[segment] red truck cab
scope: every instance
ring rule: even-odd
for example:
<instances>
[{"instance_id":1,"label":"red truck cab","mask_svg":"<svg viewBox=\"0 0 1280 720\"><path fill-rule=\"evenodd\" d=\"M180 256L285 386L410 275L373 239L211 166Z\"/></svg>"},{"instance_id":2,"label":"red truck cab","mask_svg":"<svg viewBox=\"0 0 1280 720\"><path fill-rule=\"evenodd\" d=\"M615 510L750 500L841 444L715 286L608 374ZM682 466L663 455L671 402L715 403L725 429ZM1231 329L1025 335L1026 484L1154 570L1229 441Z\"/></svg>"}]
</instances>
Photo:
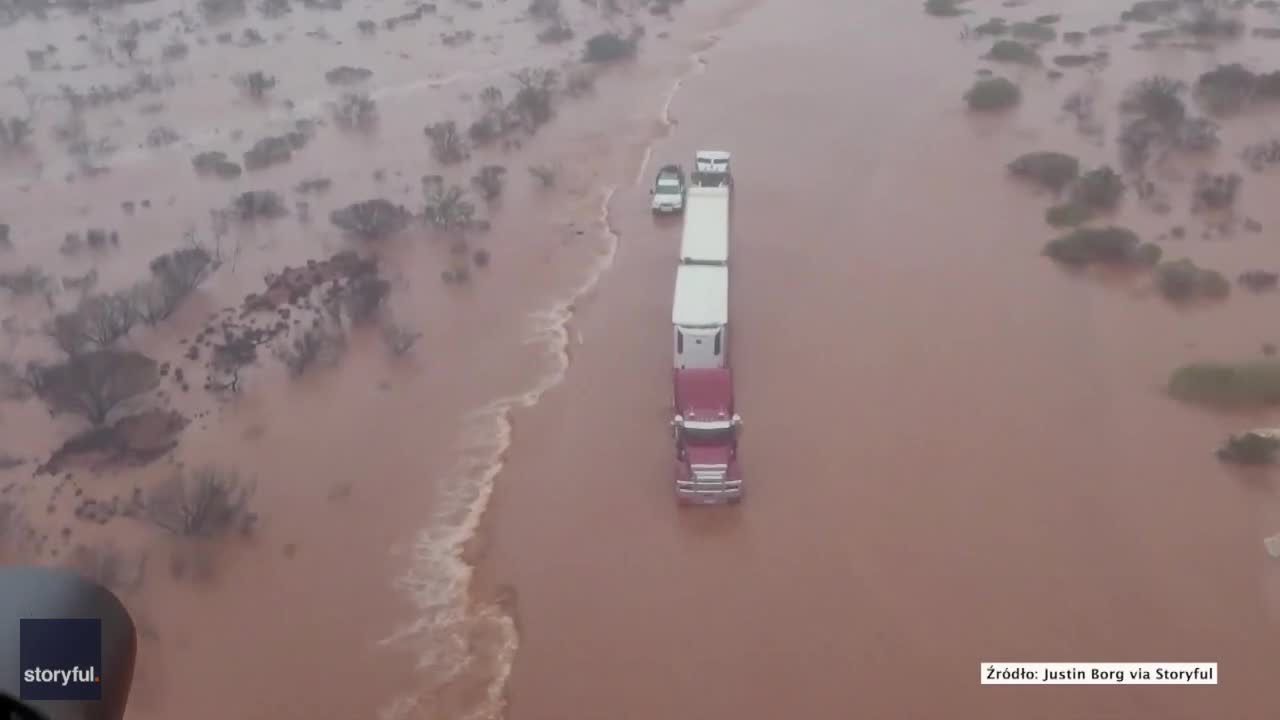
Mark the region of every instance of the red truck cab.
<instances>
[{"instance_id":1,"label":"red truck cab","mask_svg":"<svg viewBox=\"0 0 1280 720\"><path fill-rule=\"evenodd\" d=\"M742 476L737 457L737 439L742 420L735 412L731 370L727 368L686 368L674 370L675 416L672 421L676 446L676 491L678 500L683 503L707 503L738 502L742 496Z\"/></svg>"}]
</instances>

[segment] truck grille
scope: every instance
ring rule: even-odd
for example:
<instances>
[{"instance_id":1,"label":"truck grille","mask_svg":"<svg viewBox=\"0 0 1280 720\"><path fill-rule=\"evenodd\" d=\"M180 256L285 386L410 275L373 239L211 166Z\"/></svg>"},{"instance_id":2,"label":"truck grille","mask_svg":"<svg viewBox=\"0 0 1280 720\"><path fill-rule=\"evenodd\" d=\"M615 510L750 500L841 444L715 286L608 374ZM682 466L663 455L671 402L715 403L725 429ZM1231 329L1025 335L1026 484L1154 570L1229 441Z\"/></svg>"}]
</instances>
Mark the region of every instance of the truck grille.
<instances>
[{"instance_id":1,"label":"truck grille","mask_svg":"<svg viewBox=\"0 0 1280 720\"><path fill-rule=\"evenodd\" d=\"M735 497L741 495L741 480L731 480L727 478L727 467L723 465L693 465L692 470L692 477L688 479L682 479L677 482L677 493L682 497L693 499L711 500Z\"/></svg>"}]
</instances>

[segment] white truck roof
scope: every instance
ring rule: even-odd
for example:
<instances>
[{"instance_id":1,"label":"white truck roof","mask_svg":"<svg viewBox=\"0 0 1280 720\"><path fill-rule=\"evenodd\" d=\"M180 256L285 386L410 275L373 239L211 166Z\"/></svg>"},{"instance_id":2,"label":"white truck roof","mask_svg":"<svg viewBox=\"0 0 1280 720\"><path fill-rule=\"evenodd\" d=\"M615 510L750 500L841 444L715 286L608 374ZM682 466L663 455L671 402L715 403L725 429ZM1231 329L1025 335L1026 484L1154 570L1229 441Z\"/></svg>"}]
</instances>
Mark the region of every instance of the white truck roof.
<instances>
[{"instance_id":1,"label":"white truck roof","mask_svg":"<svg viewBox=\"0 0 1280 720\"><path fill-rule=\"evenodd\" d=\"M677 267L672 317L674 325L685 327L718 327L726 325L728 320L728 267L721 265L681 265Z\"/></svg>"},{"instance_id":2,"label":"white truck roof","mask_svg":"<svg viewBox=\"0 0 1280 720\"><path fill-rule=\"evenodd\" d=\"M717 161L718 160L731 160L731 153L727 151L705 150L700 150L695 153L695 158L699 160Z\"/></svg>"},{"instance_id":3,"label":"white truck roof","mask_svg":"<svg viewBox=\"0 0 1280 720\"><path fill-rule=\"evenodd\" d=\"M687 188L686 194L680 257L680 263L703 264L724 264L728 262L730 231L729 223L730 209L730 191L728 187L695 187Z\"/></svg>"}]
</instances>

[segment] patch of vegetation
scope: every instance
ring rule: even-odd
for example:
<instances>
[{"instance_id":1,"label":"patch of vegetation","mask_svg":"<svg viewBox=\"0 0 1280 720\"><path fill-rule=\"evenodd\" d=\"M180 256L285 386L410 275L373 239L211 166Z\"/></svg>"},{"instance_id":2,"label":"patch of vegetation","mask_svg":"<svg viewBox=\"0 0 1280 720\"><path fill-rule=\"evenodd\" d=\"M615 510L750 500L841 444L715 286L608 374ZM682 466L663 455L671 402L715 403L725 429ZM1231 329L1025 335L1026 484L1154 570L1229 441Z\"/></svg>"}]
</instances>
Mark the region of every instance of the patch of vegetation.
<instances>
[{"instance_id":1,"label":"patch of vegetation","mask_svg":"<svg viewBox=\"0 0 1280 720\"><path fill-rule=\"evenodd\" d=\"M465 190L458 186L444 187L442 183L428 189L424 211L424 216L428 223L437 228L446 231L460 230L470 225L476 210L475 205L467 199Z\"/></svg>"},{"instance_id":2,"label":"patch of vegetation","mask_svg":"<svg viewBox=\"0 0 1280 720\"><path fill-rule=\"evenodd\" d=\"M1140 240L1136 233L1128 229L1116 227L1105 228L1082 228L1048 242L1043 251L1045 255L1056 261L1069 265L1080 266L1092 264L1131 264L1137 262L1137 250L1140 244Z\"/></svg>"},{"instance_id":3,"label":"patch of vegetation","mask_svg":"<svg viewBox=\"0 0 1280 720\"><path fill-rule=\"evenodd\" d=\"M188 247L155 257L149 264L152 278L136 287L134 305L143 321L153 325L168 318L181 304L215 269L214 259L206 249L198 247Z\"/></svg>"},{"instance_id":4,"label":"patch of vegetation","mask_svg":"<svg viewBox=\"0 0 1280 720\"><path fill-rule=\"evenodd\" d=\"M25 146L34 129L29 119L17 117L0 118L0 146L14 148Z\"/></svg>"},{"instance_id":5,"label":"patch of vegetation","mask_svg":"<svg viewBox=\"0 0 1280 720\"><path fill-rule=\"evenodd\" d=\"M254 99L262 99L266 93L277 85L277 79L273 76L269 76L259 69L245 74L237 74L232 77L232 83L245 94Z\"/></svg>"},{"instance_id":6,"label":"patch of vegetation","mask_svg":"<svg viewBox=\"0 0 1280 720\"><path fill-rule=\"evenodd\" d=\"M228 180L237 178L243 173L240 165L229 160L225 152L203 152L193 158L192 163L198 175L205 176L215 176L219 178Z\"/></svg>"},{"instance_id":7,"label":"patch of vegetation","mask_svg":"<svg viewBox=\"0 0 1280 720\"><path fill-rule=\"evenodd\" d=\"M1227 64L1202 74L1197 80L1195 90L1197 97L1210 112L1222 114L1237 111L1255 97L1259 90L1260 77L1240 64Z\"/></svg>"},{"instance_id":8,"label":"patch of vegetation","mask_svg":"<svg viewBox=\"0 0 1280 720\"><path fill-rule=\"evenodd\" d=\"M1201 152L1211 150L1220 144L1218 133L1219 128L1217 124L1205 118L1188 118L1178 128L1175 135L1174 144L1180 149L1195 152Z\"/></svg>"},{"instance_id":9,"label":"patch of vegetation","mask_svg":"<svg viewBox=\"0 0 1280 720\"><path fill-rule=\"evenodd\" d=\"M1021 92L1017 85L1005 78L1000 77L980 78L963 97L972 110L985 111L992 111L1010 108L1018 104L1021 99Z\"/></svg>"},{"instance_id":10,"label":"patch of vegetation","mask_svg":"<svg viewBox=\"0 0 1280 720\"><path fill-rule=\"evenodd\" d=\"M1010 32L1009 25L1002 18L993 18L975 27L973 32L980 36L1002 36Z\"/></svg>"},{"instance_id":11,"label":"patch of vegetation","mask_svg":"<svg viewBox=\"0 0 1280 720\"><path fill-rule=\"evenodd\" d=\"M1105 165L1083 174L1072 187L1071 197L1074 204L1093 211L1109 211L1115 208L1123 195L1125 188L1121 175L1109 166Z\"/></svg>"},{"instance_id":12,"label":"patch of vegetation","mask_svg":"<svg viewBox=\"0 0 1280 720\"><path fill-rule=\"evenodd\" d=\"M486 165L471 179L471 183L485 201L492 201L498 198L502 193L505 175L507 171L505 167L497 165Z\"/></svg>"},{"instance_id":13,"label":"patch of vegetation","mask_svg":"<svg viewBox=\"0 0 1280 720\"><path fill-rule=\"evenodd\" d=\"M1271 165L1280 163L1280 140L1272 140L1254 143L1245 147L1241 154L1242 158L1254 172L1261 172Z\"/></svg>"},{"instance_id":14,"label":"patch of vegetation","mask_svg":"<svg viewBox=\"0 0 1280 720\"><path fill-rule=\"evenodd\" d=\"M1223 462L1231 464L1255 466L1264 465L1270 465L1275 463L1277 453L1280 449L1280 439L1268 434L1253 432L1249 432L1241 434L1229 436L1224 445L1215 452L1216 457Z\"/></svg>"},{"instance_id":15,"label":"patch of vegetation","mask_svg":"<svg viewBox=\"0 0 1280 720\"><path fill-rule=\"evenodd\" d=\"M1180 24L1180 29L1184 32L1198 37L1229 38L1237 37L1242 34L1244 27L1243 23L1236 17L1225 14L1220 8L1213 6L1205 6L1197 9L1191 19Z\"/></svg>"},{"instance_id":16,"label":"patch of vegetation","mask_svg":"<svg viewBox=\"0 0 1280 720\"><path fill-rule=\"evenodd\" d=\"M232 209L241 220L248 221L259 219L271 219L280 217L288 213L287 209L281 197L273 191L256 190L243 192L235 198Z\"/></svg>"},{"instance_id":17,"label":"patch of vegetation","mask_svg":"<svg viewBox=\"0 0 1280 720\"><path fill-rule=\"evenodd\" d=\"M102 425L110 413L124 402L153 389L159 384L158 366L155 362L142 354L130 351L97 350L72 355L63 363L39 369L38 393L53 413L70 412L84 416L96 426Z\"/></svg>"},{"instance_id":18,"label":"patch of vegetation","mask_svg":"<svg viewBox=\"0 0 1280 720\"><path fill-rule=\"evenodd\" d=\"M969 12L958 5L965 0L926 0L924 4L924 9L927 14L937 17L952 17L964 14Z\"/></svg>"},{"instance_id":19,"label":"patch of vegetation","mask_svg":"<svg viewBox=\"0 0 1280 720\"><path fill-rule=\"evenodd\" d=\"M1053 63L1060 67L1069 68L1078 67L1090 64L1094 61L1094 57L1090 55L1074 54L1062 55L1053 57Z\"/></svg>"},{"instance_id":20,"label":"patch of vegetation","mask_svg":"<svg viewBox=\"0 0 1280 720\"><path fill-rule=\"evenodd\" d=\"M468 154L465 142L458 130L455 121L441 121L424 128L424 133L430 140L432 144L432 153L436 160L444 164L453 164L461 162L467 158Z\"/></svg>"},{"instance_id":21,"label":"patch of vegetation","mask_svg":"<svg viewBox=\"0 0 1280 720\"><path fill-rule=\"evenodd\" d=\"M1055 14L1051 14L1049 15L1045 15L1039 16L1034 19L1034 22L1045 25L1052 25L1058 23L1062 16Z\"/></svg>"},{"instance_id":22,"label":"patch of vegetation","mask_svg":"<svg viewBox=\"0 0 1280 720\"><path fill-rule=\"evenodd\" d=\"M326 81L331 84L338 85L350 85L360 83L372 77L373 72L365 68L354 67L350 66L340 66L327 71L325 74Z\"/></svg>"},{"instance_id":23,"label":"patch of vegetation","mask_svg":"<svg viewBox=\"0 0 1280 720\"><path fill-rule=\"evenodd\" d=\"M1280 274L1261 270L1251 270L1240 274L1236 281L1243 287L1254 292L1262 292L1274 290L1280 282Z\"/></svg>"},{"instance_id":24,"label":"patch of vegetation","mask_svg":"<svg viewBox=\"0 0 1280 720\"><path fill-rule=\"evenodd\" d=\"M513 74L513 79L517 82L518 89L507 110L508 114L513 117L529 131L533 132L551 119L553 114L552 97L559 81L559 75L556 71L543 68L525 68Z\"/></svg>"},{"instance_id":25,"label":"patch of vegetation","mask_svg":"<svg viewBox=\"0 0 1280 720\"><path fill-rule=\"evenodd\" d=\"M408 354L417 341L424 335L420 332L411 331L400 325L390 322L384 323L382 335L384 342L389 350L396 356L402 356Z\"/></svg>"},{"instance_id":26,"label":"patch of vegetation","mask_svg":"<svg viewBox=\"0 0 1280 720\"><path fill-rule=\"evenodd\" d=\"M1201 172L1196 177L1192 192L1192 208L1193 212L1201 210L1222 210L1230 208L1234 203L1239 189L1243 181L1242 177L1236 173L1222 174L1213 174Z\"/></svg>"},{"instance_id":27,"label":"patch of vegetation","mask_svg":"<svg viewBox=\"0 0 1280 720\"><path fill-rule=\"evenodd\" d=\"M293 377L300 377L308 370L322 363L333 363L346 348L346 339L340 327L317 318L311 327L294 339L291 343L277 347L275 353L278 359L285 364Z\"/></svg>"},{"instance_id":28,"label":"patch of vegetation","mask_svg":"<svg viewBox=\"0 0 1280 720\"><path fill-rule=\"evenodd\" d=\"M1241 363L1196 363L1183 366L1173 372L1168 385L1169 393L1177 399L1190 403L1229 408L1267 407L1280 403L1280 361L1252 361Z\"/></svg>"},{"instance_id":29,"label":"patch of vegetation","mask_svg":"<svg viewBox=\"0 0 1280 720\"><path fill-rule=\"evenodd\" d=\"M1155 272L1156 286L1167 299L1178 301L1187 301L1199 298L1219 299L1229 294L1231 285L1221 273L1199 267L1192 261L1184 258L1179 260L1164 262L1157 266Z\"/></svg>"},{"instance_id":30,"label":"patch of vegetation","mask_svg":"<svg viewBox=\"0 0 1280 720\"><path fill-rule=\"evenodd\" d=\"M180 471L154 489L145 500L143 517L153 525L176 536L190 538L215 539L237 532L248 535L253 529L258 517L249 509L254 487L242 482L237 472L210 465L187 472Z\"/></svg>"},{"instance_id":31,"label":"patch of vegetation","mask_svg":"<svg viewBox=\"0 0 1280 720\"><path fill-rule=\"evenodd\" d=\"M1036 65L1040 63L1040 58L1036 51L1031 47L1015 40L997 40L984 58L996 61L1017 63L1031 65Z\"/></svg>"},{"instance_id":32,"label":"patch of vegetation","mask_svg":"<svg viewBox=\"0 0 1280 720\"><path fill-rule=\"evenodd\" d=\"M333 107L333 114L335 122L339 127L345 130L367 129L376 123L377 117L377 110L375 101L366 93L345 92L342 97Z\"/></svg>"},{"instance_id":33,"label":"patch of vegetation","mask_svg":"<svg viewBox=\"0 0 1280 720\"><path fill-rule=\"evenodd\" d=\"M1135 113L1158 123L1165 128L1176 128L1186 116L1186 109L1180 95L1186 88L1182 82L1164 76L1156 75L1140 81L1129 89L1121 106L1126 112Z\"/></svg>"},{"instance_id":34,"label":"patch of vegetation","mask_svg":"<svg viewBox=\"0 0 1280 720\"><path fill-rule=\"evenodd\" d=\"M1141 0L1133 5L1129 10L1122 12L1121 17L1122 22L1131 22L1154 23L1178 12L1179 8L1179 0Z\"/></svg>"},{"instance_id":35,"label":"patch of vegetation","mask_svg":"<svg viewBox=\"0 0 1280 720\"><path fill-rule=\"evenodd\" d=\"M36 266L28 266L15 272L0 273L0 289L7 290L15 296L24 297L38 294L48 296L53 292L53 279Z\"/></svg>"},{"instance_id":36,"label":"patch of vegetation","mask_svg":"<svg viewBox=\"0 0 1280 720\"><path fill-rule=\"evenodd\" d=\"M244 168L250 170L256 170L287 162L291 160L294 150L298 149L307 141L299 135L296 139L291 136L276 136L263 138L257 141L243 156Z\"/></svg>"},{"instance_id":37,"label":"patch of vegetation","mask_svg":"<svg viewBox=\"0 0 1280 720\"><path fill-rule=\"evenodd\" d=\"M549 188L554 186L556 179L556 173L555 169L547 165L531 165L528 169L531 176L538 181L543 188Z\"/></svg>"},{"instance_id":38,"label":"patch of vegetation","mask_svg":"<svg viewBox=\"0 0 1280 720\"><path fill-rule=\"evenodd\" d=\"M410 214L402 207L384 199L372 199L350 205L342 209L333 211L330 216L331 223L349 233L365 240L382 239L400 231L408 224Z\"/></svg>"},{"instance_id":39,"label":"patch of vegetation","mask_svg":"<svg viewBox=\"0 0 1280 720\"><path fill-rule=\"evenodd\" d=\"M1045 215L1046 222L1050 225L1056 227L1071 227L1079 225L1089 220L1093 215L1092 211L1086 207L1073 203L1066 203L1049 207Z\"/></svg>"},{"instance_id":40,"label":"patch of vegetation","mask_svg":"<svg viewBox=\"0 0 1280 720\"><path fill-rule=\"evenodd\" d=\"M609 63L629 59L635 55L638 45L638 36L624 37L612 32L604 32L591 37L586 43L582 56L583 62L594 63Z\"/></svg>"},{"instance_id":41,"label":"patch of vegetation","mask_svg":"<svg viewBox=\"0 0 1280 720\"><path fill-rule=\"evenodd\" d=\"M292 8L288 0L262 0L257 7L258 11L264 18L271 19L279 18L291 12Z\"/></svg>"},{"instance_id":42,"label":"patch of vegetation","mask_svg":"<svg viewBox=\"0 0 1280 720\"><path fill-rule=\"evenodd\" d=\"M1054 29L1045 25L1032 22L1016 22L1011 27L1011 33L1014 38L1036 43L1045 43L1054 41L1057 37L1057 31Z\"/></svg>"},{"instance_id":43,"label":"patch of vegetation","mask_svg":"<svg viewBox=\"0 0 1280 720\"><path fill-rule=\"evenodd\" d=\"M1013 175L1031 180L1055 192L1059 192L1079 176L1080 164L1076 157L1056 152L1032 152L1020 156L1008 165L1008 169Z\"/></svg>"}]
</instances>

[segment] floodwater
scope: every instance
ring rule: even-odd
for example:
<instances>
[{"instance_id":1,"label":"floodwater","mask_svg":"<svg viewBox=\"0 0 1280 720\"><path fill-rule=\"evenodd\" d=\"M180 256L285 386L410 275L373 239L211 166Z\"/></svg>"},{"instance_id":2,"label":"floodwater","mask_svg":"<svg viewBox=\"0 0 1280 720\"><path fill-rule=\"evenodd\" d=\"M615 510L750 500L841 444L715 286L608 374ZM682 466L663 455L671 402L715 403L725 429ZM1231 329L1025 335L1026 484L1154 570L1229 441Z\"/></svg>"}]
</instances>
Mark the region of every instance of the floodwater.
<instances>
[{"instance_id":1,"label":"floodwater","mask_svg":"<svg viewBox=\"0 0 1280 720\"><path fill-rule=\"evenodd\" d=\"M1022 152L1057 148L1092 164L1115 161L1116 105L1130 82L1159 71L1188 81L1221 61L1280 66L1280 42L1248 38L1212 50L1131 50L1139 26L1041 53L1110 51L1099 70L998 69L1021 84L1025 101L1012 113L977 118L960 101L988 45L961 32L991 15L1021 20L1060 11L1059 32L1115 23L1121 8L1106 2L967 3L973 15L933 19L914 2L837 0L676 3L670 21L636 8L622 18L573 2L563 8L578 36L564 45L538 43L524 3L442 4L436 13L366 36L355 25L408 11L374 3L208 23L162 1L102 12L102 43L88 15L0 28L0 63L25 68L24 51L50 42L65 70L28 73L35 96L57 98L60 85L122 84L140 69L173 76L173 88L87 111L89 137L109 136L122 150L89 156L111 172L87 178L50 133L67 115L58 99L37 103L35 149L0 158L0 221L13 225L14 251L0 255L0 272L37 263L57 278L100 269L99 290L123 288L189 231L211 246L208 214L242 190L272 189L289 198L291 216L236 226L219 242L227 261L166 325L137 329L124 343L193 373L190 393L167 381L161 402L193 418L176 451L150 466L33 480L29 471L83 422L47 416L36 401L0 404L0 450L32 460L0 476L45 542L5 559L63 565L75 545L109 542L148 561L144 582L120 592L144 630L130 717L630 718L783 716L1129 718L1276 717L1280 699L1269 681L1280 650L1280 576L1260 540L1280 529L1280 506L1269 476L1225 471L1210 452L1225 434L1275 418L1207 413L1169 401L1162 388L1170 370L1190 360L1249 357L1280 337L1272 322L1275 295L1236 293L1223 304L1177 310L1140 278L1062 272L1041 256L1048 199L1009 179L1003 165ZM465 287L442 283L449 242L417 226L372 248L393 286L387 314L424 337L407 357L392 357L373 328L354 328L340 363L293 379L264 351L234 397L210 397L184 347L210 315L262 289L262 276L354 245L326 221L330 210L374 196L421 209L420 175L440 173L458 184L489 162L510 168L502 200L480 209L493 228L470 239L494 257ZM658 163L687 161L698 147L734 152L732 342L749 498L738 508L676 508L671 487L669 306L680 223L649 218L645 186ZM106 500L210 461L255 481L259 530L212 546L213 577L199 582L168 572L177 541L126 517L92 528L71 518L76 493ZM645 24L639 59L599 73L594 94L557 98L557 118L517 148L476 150L466 164L444 167L432 159L423 124L476 117L481 87L516 92L509 73L527 66L575 70L584 37ZM1196 167L1235 168L1238 145L1266 138L1275 124L1261 111L1222 124L1223 147L1209 158L1173 158L1157 178L1174 208L1161 216L1130 199L1116 220L1228 276L1275 262L1276 178L1247 173L1239 210L1265 229L1206 241L1184 202ZM207 149L237 157L257 139L328 115L327 68L368 67L379 120L372 132L345 132L325 123L289 162L226 181L195 177L189 159ZM1218 661L1218 687L981 688L976 667L986 661ZM5 361L52 357L38 329L50 312L38 301L0 296ZM1069 92L1090 93L1106 126L1102 146L1076 132L1058 110ZM103 255L59 253L63 234L97 226L119 229L122 246ZM129 18L164 20L143 36L134 63L106 59ZM229 78L260 68L279 80L264 102L244 99ZM251 27L267 42L234 50L216 37ZM558 168L554 188L538 188L523 168L536 163ZM315 176L334 180L327 194L303 197L289 189ZM174 128L181 141L153 149L143 139L158 124ZM188 56L162 63L162 48L182 39ZM1251 8L1249 25L1280 25L1280 17ZM22 95L6 93L0 114L21 112ZM441 34L468 30L475 36L450 47Z\"/></svg>"},{"instance_id":2,"label":"floodwater","mask_svg":"<svg viewBox=\"0 0 1280 720\"><path fill-rule=\"evenodd\" d=\"M1178 311L1151 290L1149 280L1063 273L1040 255L1049 200L1008 179L1004 165L1022 152L1051 149L1075 153L1089 166L1115 161L1116 105L1131 81L1158 72L1189 81L1221 61L1280 64L1280 47L1248 39L1212 53L1131 50L1137 29L1087 40L1082 51L1056 43L1042 54L1110 50L1110 63L1098 72L999 69L1023 85L1023 106L1004 116L975 118L960 102L990 42L963 39L961 28L995 16L1021 20L1061 11L1060 32L1116 23L1121 8L1111 3L967 3L975 14L956 19L928 18L916 2L765 2L706 53L707 69L682 86L670 111L679 123L653 156L680 160L701 146L731 149L736 173L730 322L748 499L739 507L678 509L671 488L669 299L679 227L650 221L638 200L615 199L611 215L623 242L600 293L575 321L583 339L565 383L522 417L493 507L487 579L517 588L520 648L509 685L512 718L803 717L1272 718L1280 711L1273 670L1280 653L1280 572L1260 542L1280 527L1273 479L1225 471L1211 453L1225 433L1275 420L1271 415L1223 416L1177 405L1162 392L1170 370L1194 359L1252 357L1275 336L1276 297L1238 292L1224 304ZM1188 170L1170 166L1162 177L1175 209L1163 217L1129 202L1118 220L1151 237L1187 223L1187 240L1165 242L1166 256L1185 255L1228 274L1275 264L1276 179L1247 173L1240 209L1263 224L1263 233L1206 241L1187 212ZM980 661L1157 661L1220 662L1218 687L981 687ZM1107 127L1102 148L1057 117L1064 97L1080 90L1094 94ZM1225 123L1214 167L1236 169L1236 141L1263 138L1275 121L1252 116ZM1252 10L1250 24L1276 23L1275 15Z\"/></svg>"}]
</instances>

